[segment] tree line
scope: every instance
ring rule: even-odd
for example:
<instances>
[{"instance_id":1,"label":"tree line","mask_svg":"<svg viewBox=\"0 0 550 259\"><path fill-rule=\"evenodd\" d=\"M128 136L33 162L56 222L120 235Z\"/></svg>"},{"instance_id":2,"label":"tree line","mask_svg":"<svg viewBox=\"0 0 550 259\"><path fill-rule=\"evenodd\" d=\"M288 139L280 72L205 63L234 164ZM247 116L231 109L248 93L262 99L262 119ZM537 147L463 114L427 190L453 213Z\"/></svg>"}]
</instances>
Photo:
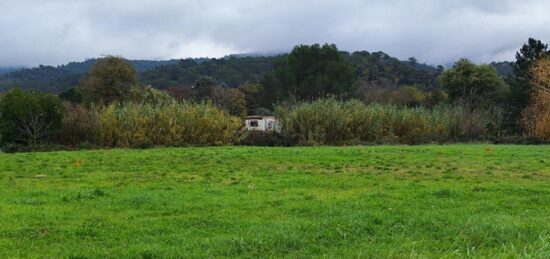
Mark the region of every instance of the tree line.
<instances>
[{"instance_id":1,"label":"tree line","mask_svg":"<svg viewBox=\"0 0 550 259\"><path fill-rule=\"evenodd\" d=\"M320 144L358 141L370 143L383 139L395 139L399 142L417 144L406 139L422 139L422 143L514 137L550 140L550 113L548 92L550 74L548 45L531 38L516 54L516 59L506 77L501 77L494 65L475 64L466 59L461 59L448 69L420 64L413 58L403 62L380 52L342 52L333 44L296 46L291 53L273 58L258 57L230 58L214 62L183 60L178 63L159 66L140 74L129 61L121 57L109 56L95 62L76 86L58 95L23 90L16 87L0 96L0 131L2 144L33 146L43 143L57 143L74 146L86 143L96 146L119 146L189 144L217 144L238 143L240 138L258 138L249 134L233 134L242 130L241 119L247 115L276 113L282 120L282 131L271 137L283 139L285 144L310 143L310 136L318 134L324 137L312 139ZM339 140L327 137L327 133L304 133L305 127L322 130L323 120L312 120L314 114L332 115L348 120L334 120L339 125L356 125L369 124L370 129L376 125L385 134L348 134L349 139ZM388 123L371 119L376 111L397 116L394 122ZM345 132L358 132L348 127L330 129L334 136L346 136ZM443 113L456 119L446 121L445 127L438 126ZM364 116L349 117L353 109L364 110ZM422 138L409 137L403 130L423 134ZM416 125L410 117L425 121L423 126ZM219 74L225 81L207 75ZM201 140L215 135L219 137L206 141ZM194 82L184 81L194 74ZM216 118L222 126L207 117ZM156 133L171 137L162 139ZM202 133L193 135L198 127ZM223 132L216 135L208 130ZM193 127L181 128L186 123ZM197 112L191 115L185 110ZM186 118L176 122L174 118ZM239 61L249 65L240 66Z\"/></svg>"}]
</instances>

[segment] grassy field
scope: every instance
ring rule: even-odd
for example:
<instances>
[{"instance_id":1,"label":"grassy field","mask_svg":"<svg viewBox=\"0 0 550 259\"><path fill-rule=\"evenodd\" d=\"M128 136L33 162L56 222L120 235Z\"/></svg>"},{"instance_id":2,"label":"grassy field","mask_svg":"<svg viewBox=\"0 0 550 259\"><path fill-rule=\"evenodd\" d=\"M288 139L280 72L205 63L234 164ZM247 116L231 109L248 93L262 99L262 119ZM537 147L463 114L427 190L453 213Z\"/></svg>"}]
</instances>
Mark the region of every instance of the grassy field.
<instances>
[{"instance_id":1,"label":"grassy field","mask_svg":"<svg viewBox=\"0 0 550 259\"><path fill-rule=\"evenodd\" d=\"M451 145L410 147L398 146L366 147L275 148L222 147L218 148L175 148L140 150L112 150L23 154L0 154L0 258L13 257L145 258L166 257L335 257L525 257L550 258L550 146L515 146Z\"/></svg>"}]
</instances>

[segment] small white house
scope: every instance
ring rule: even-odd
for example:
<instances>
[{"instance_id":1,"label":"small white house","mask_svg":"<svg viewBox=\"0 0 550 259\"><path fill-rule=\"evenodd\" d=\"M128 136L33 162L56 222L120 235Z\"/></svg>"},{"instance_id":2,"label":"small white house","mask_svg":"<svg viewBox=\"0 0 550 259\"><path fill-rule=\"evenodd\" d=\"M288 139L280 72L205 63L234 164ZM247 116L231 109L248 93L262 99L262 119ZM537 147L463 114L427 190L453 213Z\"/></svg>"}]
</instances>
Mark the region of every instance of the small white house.
<instances>
[{"instance_id":1,"label":"small white house","mask_svg":"<svg viewBox=\"0 0 550 259\"><path fill-rule=\"evenodd\" d=\"M252 131L270 131L277 130L278 128L277 122L274 116L265 116L256 115L252 116L247 116L245 119L245 126L247 130Z\"/></svg>"}]
</instances>

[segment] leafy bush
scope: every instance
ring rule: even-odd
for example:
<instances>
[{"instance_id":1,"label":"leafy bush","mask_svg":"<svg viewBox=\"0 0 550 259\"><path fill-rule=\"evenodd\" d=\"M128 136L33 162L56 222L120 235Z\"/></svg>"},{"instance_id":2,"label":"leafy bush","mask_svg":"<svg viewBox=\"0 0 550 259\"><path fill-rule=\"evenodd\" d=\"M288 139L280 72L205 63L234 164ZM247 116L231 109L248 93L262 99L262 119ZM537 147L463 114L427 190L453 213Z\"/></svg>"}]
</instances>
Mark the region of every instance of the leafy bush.
<instances>
[{"instance_id":1,"label":"leafy bush","mask_svg":"<svg viewBox=\"0 0 550 259\"><path fill-rule=\"evenodd\" d=\"M49 142L61 127L63 115L63 107L58 97L54 95L21 90L16 88L4 94L0 100L0 143L10 143L26 145L36 145Z\"/></svg>"},{"instance_id":2,"label":"leafy bush","mask_svg":"<svg viewBox=\"0 0 550 259\"><path fill-rule=\"evenodd\" d=\"M10 144L6 144L2 146L1 151L5 153L18 153L39 152L47 152L64 150L68 150L69 149L65 146L57 144L39 144L31 146L19 144L15 144L11 143Z\"/></svg>"},{"instance_id":3,"label":"leafy bush","mask_svg":"<svg viewBox=\"0 0 550 259\"><path fill-rule=\"evenodd\" d=\"M239 137L239 144L245 146L288 146L290 143L284 139L282 135L274 131L270 131L266 132L262 131L246 131Z\"/></svg>"},{"instance_id":4,"label":"leafy bush","mask_svg":"<svg viewBox=\"0 0 550 259\"><path fill-rule=\"evenodd\" d=\"M165 91L160 90L153 88L150 86L134 86L130 88L128 95L128 102L139 103L146 103L156 105L164 105L169 104L177 100L169 93Z\"/></svg>"},{"instance_id":5,"label":"leafy bush","mask_svg":"<svg viewBox=\"0 0 550 259\"><path fill-rule=\"evenodd\" d=\"M88 109L83 105L76 105L66 102L64 103L65 113L62 128L58 137L59 143L70 146L78 146L87 143L95 143L97 140L99 129L99 124L96 112Z\"/></svg>"}]
</instances>

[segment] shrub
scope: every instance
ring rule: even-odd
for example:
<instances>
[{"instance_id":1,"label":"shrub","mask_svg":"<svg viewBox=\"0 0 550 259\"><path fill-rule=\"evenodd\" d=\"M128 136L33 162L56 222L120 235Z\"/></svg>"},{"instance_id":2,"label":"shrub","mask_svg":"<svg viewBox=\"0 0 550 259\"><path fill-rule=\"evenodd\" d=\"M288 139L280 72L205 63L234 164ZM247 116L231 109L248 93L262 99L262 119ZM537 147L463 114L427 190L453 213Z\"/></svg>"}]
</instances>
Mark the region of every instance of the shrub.
<instances>
[{"instance_id":1,"label":"shrub","mask_svg":"<svg viewBox=\"0 0 550 259\"><path fill-rule=\"evenodd\" d=\"M268 146L272 147L277 146L286 146L290 144L284 139L282 135L274 131L270 131L266 132L262 131L245 131L239 138L239 144L245 146Z\"/></svg>"},{"instance_id":2,"label":"shrub","mask_svg":"<svg viewBox=\"0 0 550 259\"><path fill-rule=\"evenodd\" d=\"M127 99L128 102L139 103L146 103L156 105L166 105L176 101L176 99L169 93L165 91L160 90L153 88L150 86L134 86L130 88Z\"/></svg>"},{"instance_id":3,"label":"shrub","mask_svg":"<svg viewBox=\"0 0 550 259\"><path fill-rule=\"evenodd\" d=\"M63 121L63 125L58 138L59 143L73 147L83 145L87 143L93 143L97 142L99 127L96 111L87 109L84 105L76 105L66 102L64 103L65 115Z\"/></svg>"},{"instance_id":4,"label":"shrub","mask_svg":"<svg viewBox=\"0 0 550 259\"><path fill-rule=\"evenodd\" d=\"M23 91L19 89L12 89L4 95L0 100L0 134L1 138L0 142L4 144L9 143L28 145L36 145L49 142L62 126L63 108L59 98L51 94L38 93L30 91Z\"/></svg>"},{"instance_id":5,"label":"shrub","mask_svg":"<svg viewBox=\"0 0 550 259\"><path fill-rule=\"evenodd\" d=\"M67 147L62 145L54 144L39 144L31 146L19 144L15 144L11 143L10 144L6 144L2 146L1 151L7 153L18 153L39 152L49 152L54 151L67 150Z\"/></svg>"}]
</instances>

